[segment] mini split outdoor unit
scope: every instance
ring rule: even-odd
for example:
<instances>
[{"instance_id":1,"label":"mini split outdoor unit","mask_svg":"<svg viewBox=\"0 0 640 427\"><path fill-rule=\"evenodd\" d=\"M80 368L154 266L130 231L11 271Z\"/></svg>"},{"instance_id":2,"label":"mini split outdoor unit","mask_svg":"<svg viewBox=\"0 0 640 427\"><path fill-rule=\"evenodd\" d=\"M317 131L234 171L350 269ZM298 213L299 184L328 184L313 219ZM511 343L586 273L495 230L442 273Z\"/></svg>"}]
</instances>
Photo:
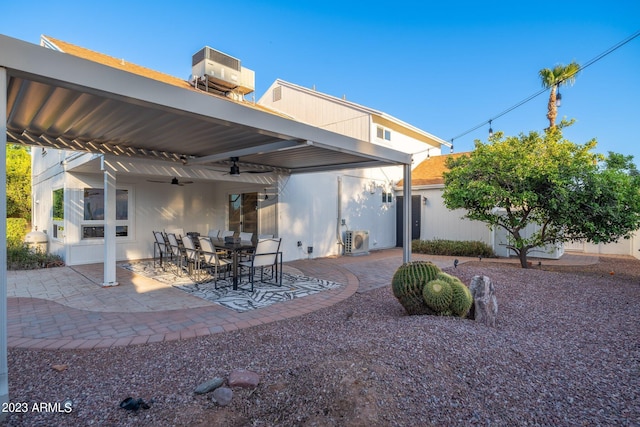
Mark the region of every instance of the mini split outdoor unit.
<instances>
[{"instance_id":1,"label":"mini split outdoor unit","mask_svg":"<svg viewBox=\"0 0 640 427\"><path fill-rule=\"evenodd\" d=\"M192 76L201 84L214 86L218 91L234 91L244 95L255 90L255 72L241 66L241 60L206 46L192 56Z\"/></svg>"},{"instance_id":2,"label":"mini split outdoor unit","mask_svg":"<svg viewBox=\"0 0 640 427\"><path fill-rule=\"evenodd\" d=\"M369 231L346 231L344 245L345 243L345 255L359 255L368 254L369 248Z\"/></svg>"}]
</instances>

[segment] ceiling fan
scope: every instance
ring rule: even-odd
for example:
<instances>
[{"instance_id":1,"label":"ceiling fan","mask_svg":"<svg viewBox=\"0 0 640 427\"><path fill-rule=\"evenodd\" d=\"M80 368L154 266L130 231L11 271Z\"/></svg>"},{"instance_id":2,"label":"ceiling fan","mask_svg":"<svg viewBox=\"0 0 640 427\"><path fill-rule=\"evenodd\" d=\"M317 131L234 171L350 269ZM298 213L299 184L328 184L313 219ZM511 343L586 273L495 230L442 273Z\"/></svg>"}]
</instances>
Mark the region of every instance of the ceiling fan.
<instances>
[{"instance_id":1,"label":"ceiling fan","mask_svg":"<svg viewBox=\"0 0 640 427\"><path fill-rule=\"evenodd\" d=\"M180 186L184 186L186 184L191 184L194 182L192 181L179 181L177 177L173 177L170 181L150 180L147 181L149 182L158 183L162 183Z\"/></svg>"}]
</instances>

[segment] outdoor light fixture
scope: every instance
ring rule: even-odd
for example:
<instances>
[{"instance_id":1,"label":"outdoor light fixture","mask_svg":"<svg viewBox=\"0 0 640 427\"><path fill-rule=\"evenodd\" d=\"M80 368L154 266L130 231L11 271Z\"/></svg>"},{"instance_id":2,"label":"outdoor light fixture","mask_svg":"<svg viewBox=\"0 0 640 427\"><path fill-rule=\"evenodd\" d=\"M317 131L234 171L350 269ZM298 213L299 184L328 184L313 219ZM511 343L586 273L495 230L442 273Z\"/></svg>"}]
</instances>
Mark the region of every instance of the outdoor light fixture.
<instances>
[{"instance_id":1,"label":"outdoor light fixture","mask_svg":"<svg viewBox=\"0 0 640 427\"><path fill-rule=\"evenodd\" d=\"M492 120L489 120L489 126L490 124L489 131L489 137L490 139L493 135L493 130L491 126L492 122Z\"/></svg>"},{"instance_id":2,"label":"outdoor light fixture","mask_svg":"<svg viewBox=\"0 0 640 427\"><path fill-rule=\"evenodd\" d=\"M556 107L560 107L561 105L562 96L561 95L559 90L559 86L558 85L557 90L556 100L555 103Z\"/></svg>"},{"instance_id":3,"label":"outdoor light fixture","mask_svg":"<svg viewBox=\"0 0 640 427\"><path fill-rule=\"evenodd\" d=\"M234 176L239 176L240 174L239 166L237 164L238 158L236 157L232 157L231 160L232 160L232 164L230 170L229 175Z\"/></svg>"}]
</instances>

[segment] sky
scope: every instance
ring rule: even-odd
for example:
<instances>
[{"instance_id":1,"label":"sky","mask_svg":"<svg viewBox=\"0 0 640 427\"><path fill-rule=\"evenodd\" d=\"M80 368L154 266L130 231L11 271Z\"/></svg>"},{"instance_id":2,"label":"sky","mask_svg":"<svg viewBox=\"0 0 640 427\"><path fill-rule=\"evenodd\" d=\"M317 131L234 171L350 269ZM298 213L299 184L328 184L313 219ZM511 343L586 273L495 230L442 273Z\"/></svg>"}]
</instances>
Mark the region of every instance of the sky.
<instances>
[{"instance_id":1,"label":"sky","mask_svg":"<svg viewBox=\"0 0 640 427\"><path fill-rule=\"evenodd\" d=\"M6 0L0 3L0 34L37 44L43 34L188 80L191 73L191 56L206 45L240 59L243 66L255 72L256 91L246 99L259 99L278 78L384 112L449 142L453 139L454 152L472 151L475 140L487 141L489 126L508 135L541 131L548 125L546 117L547 91L507 113L503 113L542 90L538 70L575 61L584 65L640 31L640 1L632 0L541 2L523 1L451 1L445 2L397 0L393 2L354 1L216 0L195 2L173 1L28 1ZM561 87L562 103L557 116L577 121L563 132L567 139L580 145L596 138L596 152L604 154L610 151L633 156L636 164L640 165L640 35L580 71L573 86Z\"/></svg>"}]
</instances>

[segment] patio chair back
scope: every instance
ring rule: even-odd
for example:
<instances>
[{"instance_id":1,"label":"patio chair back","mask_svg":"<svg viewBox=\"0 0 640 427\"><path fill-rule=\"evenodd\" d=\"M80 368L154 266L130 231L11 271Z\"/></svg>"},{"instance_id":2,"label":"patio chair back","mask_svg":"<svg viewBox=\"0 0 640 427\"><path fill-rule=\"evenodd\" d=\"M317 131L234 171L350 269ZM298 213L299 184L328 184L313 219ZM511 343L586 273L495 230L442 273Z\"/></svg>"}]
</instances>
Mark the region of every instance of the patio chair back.
<instances>
[{"instance_id":1,"label":"patio chair back","mask_svg":"<svg viewBox=\"0 0 640 427\"><path fill-rule=\"evenodd\" d=\"M208 237L216 239L218 238L221 230L217 229L212 229L208 231Z\"/></svg>"},{"instance_id":2,"label":"patio chair back","mask_svg":"<svg viewBox=\"0 0 640 427\"><path fill-rule=\"evenodd\" d=\"M170 253L170 249L168 243L165 238L164 233L160 231L153 231L154 239L154 267L156 263L156 259L158 259L161 267L163 263L163 259L167 257ZM157 250L157 256L155 255Z\"/></svg>"},{"instance_id":3,"label":"patio chair back","mask_svg":"<svg viewBox=\"0 0 640 427\"><path fill-rule=\"evenodd\" d=\"M277 261L277 258L281 241L279 237L278 239L263 239L258 241L253 257L252 264L253 267L259 267L275 265Z\"/></svg>"},{"instance_id":4,"label":"patio chair back","mask_svg":"<svg viewBox=\"0 0 640 427\"><path fill-rule=\"evenodd\" d=\"M187 260L194 262L198 261L198 250L197 250L191 237L187 235L182 238L183 245L184 247Z\"/></svg>"},{"instance_id":5,"label":"patio chair back","mask_svg":"<svg viewBox=\"0 0 640 427\"><path fill-rule=\"evenodd\" d=\"M181 255L181 251L179 243L177 238L175 234L173 233L167 233L167 238L169 242L170 248L172 255L176 257L180 257Z\"/></svg>"},{"instance_id":6,"label":"patio chair back","mask_svg":"<svg viewBox=\"0 0 640 427\"><path fill-rule=\"evenodd\" d=\"M165 235L160 231L153 231L156 246L161 255L164 255L166 254L171 250L167 247L169 246L165 238Z\"/></svg>"},{"instance_id":7,"label":"patio chair back","mask_svg":"<svg viewBox=\"0 0 640 427\"><path fill-rule=\"evenodd\" d=\"M240 232L239 235L241 241L251 241L253 237L253 233L245 232Z\"/></svg>"},{"instance_id":8,"label":"patio chair back","mask_svg":"<svg viewBox=\"0 0 640 427\"><path fill-rule=\"evenodd\" d=\"M219 238L223 238L228 236L232 236L236 233L234 231L230 230L223 230L225 231L221 231L219 235Z\"/></svg>"},{"instance_id":9,"label":"patio chair back","mask_svg":"<svg viewBox=\"0 0 640 427\"><path fill-rule=\"evenodd\" d=\"M216 250L212 242L209 237L200 236L199 241L202 253L204 263L211 265L220 265Z\"/></svg>"},{"instance_id":10,"label":"patio chair back","mask_svg":"<svg viewBox=\"0 0 640 427\"><path fill-rule=\"evenodd\" d=\"M227 272L229 267L229 261L219 259L215 248L210 237L199 236L199 242L202 256L201 265L204 269L209 269L213 275L214 279L215 288L218 289L218 279L221 272L224 276Z\"/></svg>"}]
</instances>

